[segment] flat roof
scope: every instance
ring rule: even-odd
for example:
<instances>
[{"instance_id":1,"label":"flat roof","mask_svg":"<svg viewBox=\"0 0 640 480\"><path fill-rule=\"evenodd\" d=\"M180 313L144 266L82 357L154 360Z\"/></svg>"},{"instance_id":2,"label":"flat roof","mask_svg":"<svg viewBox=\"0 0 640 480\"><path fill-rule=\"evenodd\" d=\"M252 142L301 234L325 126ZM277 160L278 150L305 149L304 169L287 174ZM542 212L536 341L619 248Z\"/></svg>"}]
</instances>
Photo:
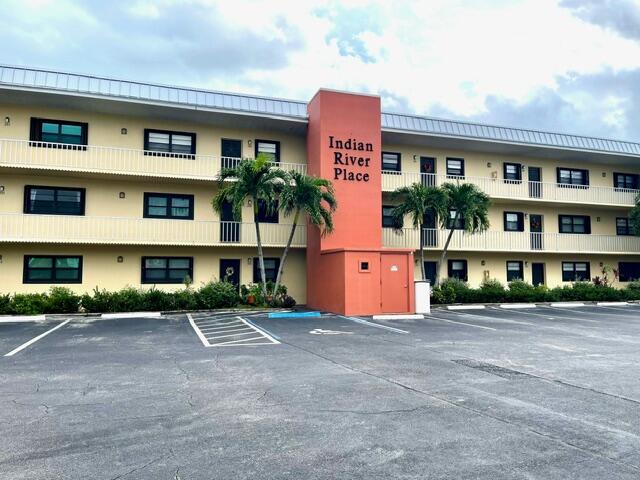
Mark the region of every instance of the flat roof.
<instances>
[{"instance_id":1,"label":"flat roof","mask_svg":"<svg viewBox=\"0 0 640 480\"><path fill-rule=\"evenodd\" d=\"M27 92L36 92L108 100L118 100L141 104L234 114L263 117L281 121L289 121L298 123L307 121L307 102L185 87L180 87L111 78L100 76L72 73L26 67L0 65L0 89ZM407 114L382 112L381 127L389 138L399 139L403 134L463 140L463 144L495 143L544 149L565 150L612 154L618 157L640 157L640 143L579 135L509 127Z\"/></svg>"}]
</instances>

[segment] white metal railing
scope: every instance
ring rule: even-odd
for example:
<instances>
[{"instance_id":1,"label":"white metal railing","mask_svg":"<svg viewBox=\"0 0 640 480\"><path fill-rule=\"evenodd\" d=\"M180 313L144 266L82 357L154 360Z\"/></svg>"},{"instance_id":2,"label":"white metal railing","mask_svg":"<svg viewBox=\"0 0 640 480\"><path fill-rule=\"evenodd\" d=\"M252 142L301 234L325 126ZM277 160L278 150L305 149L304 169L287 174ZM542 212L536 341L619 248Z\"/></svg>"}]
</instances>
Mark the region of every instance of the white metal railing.
<instances>
[{"instance_id":1,"label":"white metal railing","mask_svg":"<svg viewBox=\"0 0 640 480\"><path fill-rule=\"evenodd\" d=\"M594 203L612 205L633 206L639 190L599 186L570 185L547 182L516 181L499 178L465 176L461 177L431 174L383 171L382 180L382 191L392 191L400 187L418 183L433 186L441 185L446 182L465 182L475 184L491 197L510 199L516 198L586 204Z\"/></svg>"},{"instance_id":2,"label":"white metal railing","mask_svg":"<svg viewBox=\"0 0 640 480\"><path fill-rule=\"evenodd\" d=\"M640 254L640 237L608 235L543 233L490 231L471 235L455 230L448 249L459 251L496 251L590 253L631 253ZM418 229L403 229L401 233L397 233L392 229L386 227L383 231L383 245L386 247L419 249L421 235ZM426 249L435 250L442 249L450 230L432 229L424 229L422 236L423 245Z\"/></svg>"},{"instance_id":3,"label":"white metal railing","mask_svg":"<svg viewBox=\"0 0 640 480\"><path fill-rule=\"evenodd\" d=\"M226 245L249 246L257 245L254 223L180 220L145 219L122 217L107 217L48 215L0 214L0 242L127 244L152 245L183 245L206 246ZM285 246L292 227L290 224L278 224L260 223L262 241L264 246ZM292 243L294 247L306 247L306 225L302 224L297 226Z\"/></svg>"},{"instance_id":4,"label":"white metal railing","mask_svg":"<svg viewBox=\"0 0 640 480\"><path fill-rule=\"evenodd\" d=\"M10 139L0 139L0 165L4 166L54 170L109 173L123 175L137 175L176 178L188 178L206 180L216 180L222 166L235 166L241 160L237 158L200 155L171 154L137 149L88 145L84 146ZM306 173L306 164L280 163L279 167L287 171L293 170Z\"/></svg>"}]
</instances>

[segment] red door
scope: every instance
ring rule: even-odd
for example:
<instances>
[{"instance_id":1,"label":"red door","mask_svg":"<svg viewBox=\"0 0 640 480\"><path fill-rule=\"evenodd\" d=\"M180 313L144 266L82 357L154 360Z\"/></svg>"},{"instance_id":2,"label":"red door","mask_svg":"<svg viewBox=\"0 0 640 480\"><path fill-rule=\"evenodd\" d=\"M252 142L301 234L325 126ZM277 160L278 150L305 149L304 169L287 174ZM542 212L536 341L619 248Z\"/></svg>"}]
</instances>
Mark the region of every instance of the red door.
<instances>
[{"instance_id":1,"label":"red door","mask_svg":"<svg viewBox=\"0 0 640 480\"><path fill-rule=\"evenodd\" d=\"M409 279L407 261L407 255L389 254L381 254L381 311L384 313L405 313L409 312Z\"/></svg>"}]
</instances>

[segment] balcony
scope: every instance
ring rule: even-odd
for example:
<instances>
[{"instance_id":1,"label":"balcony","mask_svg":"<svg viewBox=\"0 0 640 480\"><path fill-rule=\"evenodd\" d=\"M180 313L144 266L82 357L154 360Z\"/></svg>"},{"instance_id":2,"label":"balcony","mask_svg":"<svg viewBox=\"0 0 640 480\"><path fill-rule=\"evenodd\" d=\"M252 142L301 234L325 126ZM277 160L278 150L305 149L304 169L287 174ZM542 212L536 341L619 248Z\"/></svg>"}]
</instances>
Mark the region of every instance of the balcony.
<instances>
[{"instance_id":1,"label":"balcony","mask_svg":"<svg viewBox=\"0 0 640 480\"><path fill-rule=\"evenodd\" d=\"M550 253L562 253L581 254L585 253L610 254L635 254L640 255L640 237L628 236L543 233L488 231L483 233L471 235L456 230L450 242L449 251L476 251ZM385 228L383 232L383 243L384 247L418 249L420 244L420 235L418 229L403 229L402 234L396 233L393 229ZM424 229L422 237L425 250L441 250L445 243L449 230Z\"/></svg>"},{"instance_id":2,"label":"balcony","mask_svg":"<svg viewBox=\"0 0 640 480\"><path fill-rule=\"evenodd\" d=\"M8 167L58 171L89 172L118 175L126 175L161 178L179 178L212 181L216 180L221 167L231 167L237 165L239 158L219 157L208 155L174 155L142 150L112 147L92 146L80 146L20 140L0 139L0 167ZM294 170L302 173L306 173L306 164L280 163L279 167L287 171Z\"/></svg>"},{"instance_id":3,"label":"balcony","mask_svg":"<svg viewBox=\"0 0 640 480\"><path fill-rule=\"evenodd\" d=\"M609 187L595 186L570 185L545 182L515 181L496 178L467 176L458 178L444 175L382 171L382 191L392 191L400 187L420 183L431 186L436 186L448 182L465 182L475 184L492 198L507 199L515 199L582 204L600 204L610 206L620 206L625 207L634 206L636 196L640 191L638 190Z\"/></svg>"},{"instance_id":4,"label":"balcony","mask_svg":"<svg viewBox=\"0 0 640 480\"><path fill-rule=\"evenodd\" d=\"M190 246L257 246L254 223L146 219L119 217L103 217L44 215L0 214L0 242L25 243L111 244L122 245L167 245ZM262 242L265 247L285 247L291 229L291 224L269 224L265 223L260 225ZM306 246L306 225L298 225L292 243L292 247L300 248Z\"/></svg>"}]
</instances>

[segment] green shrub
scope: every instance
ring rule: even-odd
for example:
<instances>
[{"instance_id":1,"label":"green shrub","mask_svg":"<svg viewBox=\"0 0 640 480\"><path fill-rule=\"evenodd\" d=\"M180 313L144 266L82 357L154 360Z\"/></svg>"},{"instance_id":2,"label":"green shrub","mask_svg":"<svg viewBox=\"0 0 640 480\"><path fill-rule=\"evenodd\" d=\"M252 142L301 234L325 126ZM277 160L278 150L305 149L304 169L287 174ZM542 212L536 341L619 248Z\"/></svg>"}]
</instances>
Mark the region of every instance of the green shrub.
<instances>
[{"instance_id":1,"label":"green shrub","mask_svg":"<svg viewBox=\"0 0 640 480\"><path fill-rule=\"evenodd\" d=\"M532 302L539 301L538 299L540 294L534 286L522 280L514 280L509 282L507 296L509 302Z\"/></svg>"},{"instance_id":2,"label":"green shrub","mask_svg":"<svg viewBox=\"0 0 640 480\"><path fill-rule=\"evenodd\" d=\"M80 296L73 293L70 289L63 287L52 287L46 299L46 309L44 313L77 313L78 311L80 300Z\"/></svg>"},{"instance_id":3,"label":"green shrub","mask_svg":"<svg viewBox=\"0 0 640 480\"><path fill-rule=\"evenodd\" d=\"M505 301L507 293L504 287L498 280L492 279L488 279L483 282L480 287L476 301L488 303L496 303Z\"/></svg>"},{"instance_id":4,"label":"green shrub","mask_svg":"<svg viewBox=\"0 0 640 480\"><path fill-rule=\"evenodd\" d=\"M128 287L111 294L111 312L131 312L144 310L145 305L143 292L132 287Z\"/></svg>"},{"instance_id":5,"label":"green shrub","mask_svg":"<svg viewBox=\"0 0 640 480\"><path fill-rule=\"evenodd\" d=\"M623 292L623 295L626 300L640 300L640 281L634 281L629 283Z\"/></svg>"},{"instance_id":6,"label":"green shrub","mask_svg":"<svg viewBox=\"0 0 640 480\"><path fill-rule=\"evenodd\" d=\"M35 293L37 294L15 294L12 298L12 305L11 309L13 313L20 315L35 315L44 313L46 311L47 301L47 295L45 294Z\"/></svg>"},{"instance_id":7,"label":"green shrub","mask_svg":"<svg viewBox=\"0 0 640 480\"><path fill-rule=\"evenodd\" d=\"M12 298L10 294L0 294L0 315L5 315L12 314L13 312L12 302Z\"/></svg>"},{"instance_id":8,"label":"green shrub","mask_svg":"<svg viewBox=\"0 0 640 480\"><path fill-rule=\"evenodd\" d=\"M212 309L232 307L237 306L240 300L236 287L232 283L221 281L216 282L210 282L199 289L196 293L198 307L204 309Z\"/></svg>"},{"instance_id":9,"label":"green shrub","mask_svg":"<svg viewBox=\"0 0 640 480\"><path fill-rule=\"evenodd\" d=\"M146 311L161 311L176 310L176 298L174 294L152 288L152 289L141 293L142 297L142 305L141 310Z\"/></svg>"},{"instance_id":10,"label":"green shrub","mask_svg":"<svg viewBox=\"0 0 640 480\"><path fill-rule=\"evenodd\" d=\"M183 290L179 291L174 294L175 309L180 310L196 310L198 307L198 299L194 291L188 288Z\"/></svg>"},{"instance_id":11,"label":"green shrub","mask_svg":"<svg viewBox=\"0 0 640 480\"><path fill-rule=\"evenodd\" d=\"M80 300L81 308L88 313L112 312L112 294L105 290L101 290L97 287L95 287L92 294L86 293L82 295Z\"/></svg>"}]
</instances>

